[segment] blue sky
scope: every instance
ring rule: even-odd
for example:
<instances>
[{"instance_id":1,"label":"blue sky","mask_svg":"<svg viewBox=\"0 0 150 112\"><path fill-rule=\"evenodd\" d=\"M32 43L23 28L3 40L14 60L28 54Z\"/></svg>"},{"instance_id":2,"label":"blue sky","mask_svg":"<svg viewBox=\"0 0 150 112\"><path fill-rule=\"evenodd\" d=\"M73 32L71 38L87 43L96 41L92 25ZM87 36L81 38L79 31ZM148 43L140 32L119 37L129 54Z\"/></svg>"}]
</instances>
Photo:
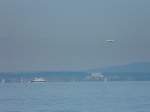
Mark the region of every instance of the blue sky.
<instances>
[{"instance_id":1,"label":"blue sky","mask_svg":"<svg viewBox=\"0 0 150 112\"><path fill-rule=\"evenodd\" d=\"M150 46L150 1L146 0L140 1L142 0L1 0L0 3L0 71L25 71L58 70L75 70L93 68L136 62L150 62L150 54L149 50ZM112 45L106 45L105 40L112 39L117 41Z\"/></svg>"}]
</instances>

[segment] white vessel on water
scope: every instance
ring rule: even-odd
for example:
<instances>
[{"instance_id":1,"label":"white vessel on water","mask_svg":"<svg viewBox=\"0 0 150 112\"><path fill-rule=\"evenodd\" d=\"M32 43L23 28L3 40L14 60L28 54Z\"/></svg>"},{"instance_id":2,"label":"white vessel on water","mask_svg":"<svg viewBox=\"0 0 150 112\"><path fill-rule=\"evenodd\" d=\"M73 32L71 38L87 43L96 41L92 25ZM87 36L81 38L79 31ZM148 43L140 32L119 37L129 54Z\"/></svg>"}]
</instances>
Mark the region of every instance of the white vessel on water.
<instances>
[{"instance_id":1,"label":"white vessel on water","mask_svg":"<svg viewBox=\"0 0 150 112\"><path fill-rule=\"evenodd\" d=\"M103 77L105 76L100 73L91 73L91 75L87 77L88 80L99 81L103 81L105 77Z\"/></svg>"},{"instance_id":2,"label":"white vessel on water","mask_svg":"<svg viewBox=\"0 0 150 112\"><path fill-rule=\"evenodd\" d=\"M30 81L33 82L48 82L43 78L36 78L38 77L34 78L33 80Z\"/></svg>"}]
</instances>

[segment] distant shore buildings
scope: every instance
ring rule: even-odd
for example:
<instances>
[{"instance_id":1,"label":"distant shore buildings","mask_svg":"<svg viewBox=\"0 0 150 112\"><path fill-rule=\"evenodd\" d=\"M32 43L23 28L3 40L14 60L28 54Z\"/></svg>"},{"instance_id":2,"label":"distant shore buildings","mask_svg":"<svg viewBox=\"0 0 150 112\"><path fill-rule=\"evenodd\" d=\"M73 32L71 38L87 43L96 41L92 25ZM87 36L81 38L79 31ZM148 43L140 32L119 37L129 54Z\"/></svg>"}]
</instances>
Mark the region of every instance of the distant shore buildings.
<instances>
[{"instance_id":1,"label":"distant shore buildings","mask_svg":"<svg viewBox=\"0 0 150 112\"><path fill-rule=\"evenodd\" d=\"M92 81L104 81L105 79L104 75L103 75L100 73L91 73L90 75L86 77L87 80Z\"/></svg>"}]
</instances>

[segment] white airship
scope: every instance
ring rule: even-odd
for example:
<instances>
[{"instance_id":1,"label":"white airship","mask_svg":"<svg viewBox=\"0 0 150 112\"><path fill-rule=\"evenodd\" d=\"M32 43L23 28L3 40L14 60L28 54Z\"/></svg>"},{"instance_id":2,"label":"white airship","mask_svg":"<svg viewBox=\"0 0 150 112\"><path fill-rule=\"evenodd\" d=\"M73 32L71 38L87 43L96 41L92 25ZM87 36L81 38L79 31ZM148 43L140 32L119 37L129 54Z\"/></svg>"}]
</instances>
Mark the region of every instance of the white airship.
<instances>
[{"instance_id":1,"label":"white airship","mask_svg":"<svg viewBox=\"0 0 150 112\"><path fill-rule=\"evenodd\" d=\"M116 41L114 40L106 40L107 43L114 43Z\"/></svg>"}]
</instances>

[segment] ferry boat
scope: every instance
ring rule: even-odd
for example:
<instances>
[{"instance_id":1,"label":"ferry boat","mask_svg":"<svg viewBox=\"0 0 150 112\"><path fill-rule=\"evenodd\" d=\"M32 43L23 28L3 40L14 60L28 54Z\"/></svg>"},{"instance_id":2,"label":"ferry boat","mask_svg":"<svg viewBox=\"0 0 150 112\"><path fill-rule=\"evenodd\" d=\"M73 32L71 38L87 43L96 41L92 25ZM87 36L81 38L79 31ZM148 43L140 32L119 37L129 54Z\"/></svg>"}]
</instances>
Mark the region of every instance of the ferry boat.
<instances>
[{"instance_id":1,"label":"ferry boat","mask_svg":"<svg viewBox=\"0 0 150 112\"><path fill-rule=\"evenodd\" d=\"M38 77L34 78L33 80L30 81L33 82L48 82L43 78L36 78Z\"/></svg>"},{"instance_id":2,"label":"ferry boat","mask_svg":"<svg viewBox=\"0 0 150 112\"><path fill-rule=\"evenodd\" d=\"M87 77L88 80L95 81L104 81L104 77L105 79L104 75L103 75L100 73L91 73L91 75Z\"/></svg>"}]
</instances>

